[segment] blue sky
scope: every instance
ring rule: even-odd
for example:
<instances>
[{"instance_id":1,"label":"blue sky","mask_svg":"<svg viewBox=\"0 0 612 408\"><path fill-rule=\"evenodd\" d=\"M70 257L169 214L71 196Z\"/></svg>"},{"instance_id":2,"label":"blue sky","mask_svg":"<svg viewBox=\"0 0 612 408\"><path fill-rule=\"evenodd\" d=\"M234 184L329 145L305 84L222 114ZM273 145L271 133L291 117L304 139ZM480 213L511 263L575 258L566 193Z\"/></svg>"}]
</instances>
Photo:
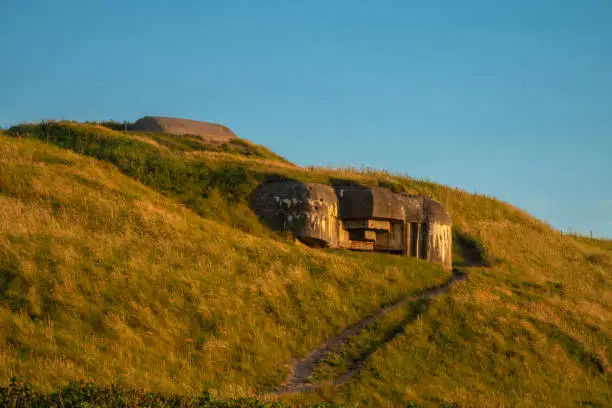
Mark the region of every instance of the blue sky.
<instances>
[{"instance_id":1,"label":"blue sky","mask_svg":"<svg viewBox=\"0 0 612 408\"><path fill-rule=\"evenodd\" d=\"M360 1L356 0L160 1L0 0L0 127L45 118L84 120L132 120L145 115L179 116L225 124L241 136L267 146L298 164L353 165L387 169L498 197L524 209L559 228L612 237L612 59L612 0L514 0Z\"/></svg>"}]
</instances>

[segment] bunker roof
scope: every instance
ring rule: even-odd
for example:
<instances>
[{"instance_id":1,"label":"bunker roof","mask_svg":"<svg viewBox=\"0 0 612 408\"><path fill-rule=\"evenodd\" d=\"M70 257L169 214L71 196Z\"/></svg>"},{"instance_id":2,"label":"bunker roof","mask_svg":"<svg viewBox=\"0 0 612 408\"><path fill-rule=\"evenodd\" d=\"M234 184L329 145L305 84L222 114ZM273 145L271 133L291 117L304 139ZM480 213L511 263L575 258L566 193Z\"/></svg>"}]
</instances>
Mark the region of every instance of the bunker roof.
<instances>
[{"instance_id":1,"label":"bunker roof","mask_svg":"<svg viewBox=\"0 0 612 408\"><path fill-rule=\"evenodd\" d=\"M146 116L136 121L131 128L136 131L165 133L177 135L195 135L210 139L228 139L237 138L237 135L228 128L222 125L212 123L172 117L150 116Z\"/></svg>"},{"instance_id":2,"label":"bunker roof","mask_svg":"<svg viewBox=\"0 0 612 408\"><path fill-rule=\"evenodd\" d=\"M255 191L255 196L259 197L258 192L265 191L267 196L276 196L280 199L295 198L301 201L307 198L311 200L338 204L338 217L342 219L377 219L413 222L436 222L442 224L451 225L451 218L442 204L424 195L410 195L394 193L388 189L380 187L358 186L332 186L321 184L296 181L278 181L266 183Z\"/></svg>"}]
</instances>

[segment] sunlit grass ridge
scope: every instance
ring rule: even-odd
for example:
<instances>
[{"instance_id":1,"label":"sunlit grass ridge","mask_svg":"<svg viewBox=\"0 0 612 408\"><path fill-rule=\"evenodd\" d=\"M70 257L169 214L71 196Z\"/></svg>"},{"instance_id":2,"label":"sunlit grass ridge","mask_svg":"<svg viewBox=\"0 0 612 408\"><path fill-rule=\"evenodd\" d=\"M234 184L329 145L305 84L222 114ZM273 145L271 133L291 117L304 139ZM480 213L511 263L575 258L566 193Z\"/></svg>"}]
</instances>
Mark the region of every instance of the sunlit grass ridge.
<instances>
[{"instance_id":1,"label":"sunlit grass ridge","mask_svg":"<svg viewBox=\"0 0 612 408\"><path fill-rule=\"evenodd\" d=\"M281 383L287 372L286 363L384 304L442 281L446 277L435 265L395 256L313 250L296 244L263 228L247 205L251 190L265 180L290 179L328 183L354 183L383 186L399 192L426 194L445 204L453 219L454 232L480 251L486 266L464 267L470 278L428 304L416 320L403 326L401 313L414 313L413 308L398 310L357 339L335 359L352 359L369 349L372 353L362 373L345 385L287 399L295 401L318 401L323 397L351 405L366 401L373 406L405 406L411 401L436 406L447 401L467 406L606 406L612 404L612 246L608 241L566 236L519 209L495 199L449 187L379 171L296 167L262 147L246 142L239 146L207 146L189 138L115 131L100 126L69 123L19 125L0 138L0 378L5 383L13 375L25 375L43 390L79 378L165 392L198 393L205 387L224 397L262 394ZM462 247L455 247L455 262L467 264ZM400 333L383 342L388 330Z\"/></svg>"}]
</instances>

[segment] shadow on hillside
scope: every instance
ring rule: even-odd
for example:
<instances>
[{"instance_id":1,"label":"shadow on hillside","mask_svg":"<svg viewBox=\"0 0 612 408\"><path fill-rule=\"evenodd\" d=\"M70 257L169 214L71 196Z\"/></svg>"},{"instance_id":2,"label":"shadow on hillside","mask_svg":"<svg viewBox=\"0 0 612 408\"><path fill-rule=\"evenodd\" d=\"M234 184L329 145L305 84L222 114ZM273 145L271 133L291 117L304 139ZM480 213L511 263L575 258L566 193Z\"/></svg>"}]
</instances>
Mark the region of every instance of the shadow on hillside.
<instances>
[{"instance_id":1,"label":"shadow on hillside","mask_svg":"<svg viewBox=\"0 0 612 408\"><path fill-rule=\"evenodd\" d=\"M0 261L0 305L5 306L14 312L25 308L28 303L26 296L31 285L19 272L18 266L5 261Z\"/></svg>"},{"instance_id":2,"label":"shadow on hillside","mask_svg":"<svg viewBox=\"0 0 612 408\"><path fill-rule=\"evenodd\" d=\"M472 266L481 267L490 267L495 263L488 253L482 241L478 238L470 235L458 229L453 228L453 267L468 267Z\"/></svg>"}]
</instances>

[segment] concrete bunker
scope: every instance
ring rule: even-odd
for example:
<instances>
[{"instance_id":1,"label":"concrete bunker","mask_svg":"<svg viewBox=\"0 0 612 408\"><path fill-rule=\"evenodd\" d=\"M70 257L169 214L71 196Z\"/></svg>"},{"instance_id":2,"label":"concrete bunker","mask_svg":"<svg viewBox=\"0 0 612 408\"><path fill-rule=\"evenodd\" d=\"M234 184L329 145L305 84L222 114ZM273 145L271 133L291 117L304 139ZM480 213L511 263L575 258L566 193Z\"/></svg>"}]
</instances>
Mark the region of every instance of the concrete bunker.
<instances>
[{"instance_id":1,"label":"concrete bunker","mask_svg":"<svg viewBox=\"0 0 612 408\"><path fill-rule=\"evenodd\" d=\"M129 130L145 132L149 132L164 133L176 135L192 135L199 136L206 139L225 141L238 138L235 133L225 126L214 123L198 121L187 119L169 117L153 116L145 116L129 126Z\"/></svg>"},{"instance_id":2,"label":"concrete bunker","mask_svg":"<svg viewBox=\"0 0 612 408\"><path fill-rule=\"evenodd\" d=\"M253 192L251 203L253 209L262 220L273 229L290 231L297 239L312 246L395 253L419 258L441 264L446 271L452 269L452 247L451 218L441 204L424 195L414 196L394 193L385 188L357 186L333 186L295 181L277 181L264 184Z\"/></svg>"}]
</instances>

